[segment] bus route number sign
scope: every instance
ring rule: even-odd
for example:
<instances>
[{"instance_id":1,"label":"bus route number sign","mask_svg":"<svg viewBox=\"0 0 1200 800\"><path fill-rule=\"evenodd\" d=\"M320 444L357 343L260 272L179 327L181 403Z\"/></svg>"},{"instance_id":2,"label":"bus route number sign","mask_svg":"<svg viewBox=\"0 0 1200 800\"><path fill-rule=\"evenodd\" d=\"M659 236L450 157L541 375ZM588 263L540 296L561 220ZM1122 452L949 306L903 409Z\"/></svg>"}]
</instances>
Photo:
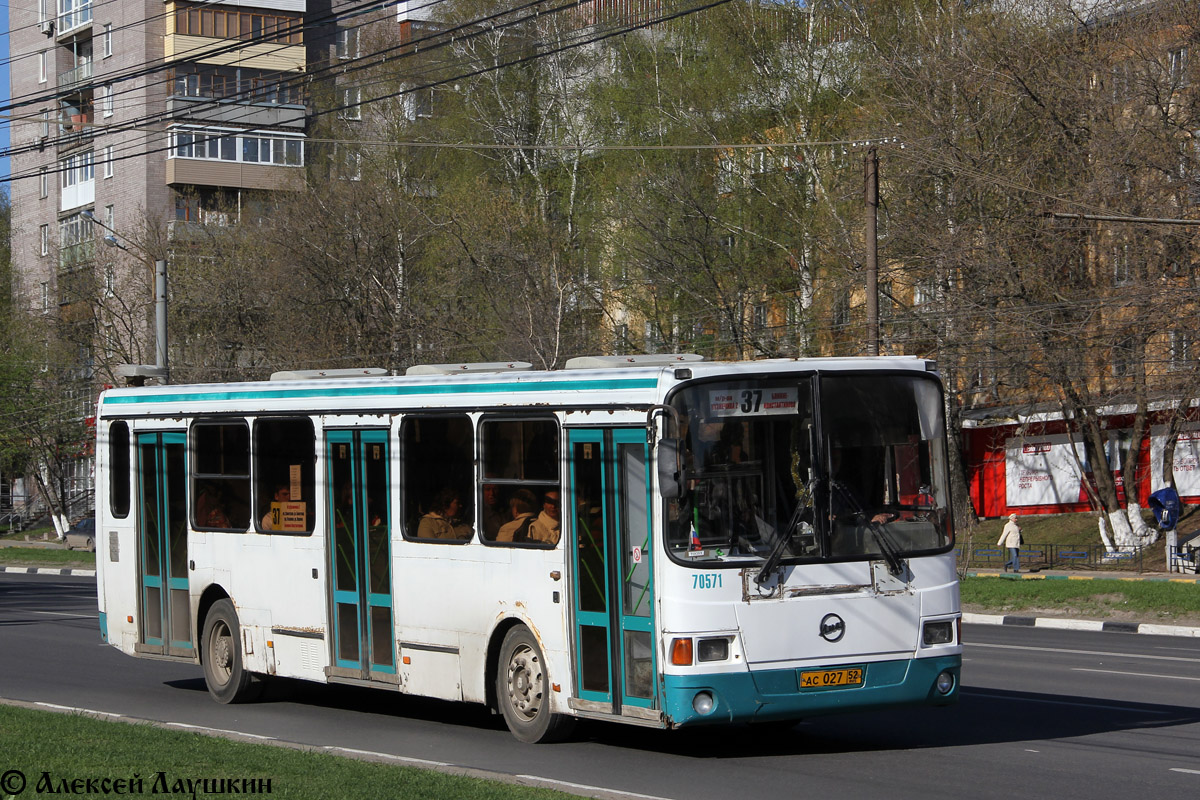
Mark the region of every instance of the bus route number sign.
<instances>
[{"instance_id":1,"label":"bus route number sign","mask_svg":"<svg viewBox=\"0 0 1200 800\"><path fill-rule=\"evenodd\" d=\"M782 387L711 389L708 394L708 409L710 417L738 417L795 414L798 407L798 387Z\"/></svg>"}]
</instances>

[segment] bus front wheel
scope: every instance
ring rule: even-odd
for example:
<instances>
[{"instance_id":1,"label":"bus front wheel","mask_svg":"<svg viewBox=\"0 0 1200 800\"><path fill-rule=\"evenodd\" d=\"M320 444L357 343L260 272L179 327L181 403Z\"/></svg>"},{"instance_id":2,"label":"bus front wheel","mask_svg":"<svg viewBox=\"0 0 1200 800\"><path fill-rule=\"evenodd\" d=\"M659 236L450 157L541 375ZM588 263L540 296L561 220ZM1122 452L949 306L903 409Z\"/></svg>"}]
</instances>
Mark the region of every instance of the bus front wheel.
<instances>
[{"instance_id":1,"label":"bus front wheel","mask_svg":"<svg viewBox=\"0 0 1200 800\"><path fill-rule=\"evenodd\" d=\"M214 699L223 704L243 702L254 699L257 694L257 685L253 681L252 674L243 667L240 643L240 629L235 608L230 600L222 599L214 603L206 616L203 630L201 648L205 682L209 692Z\"/></svg>"},{"instance_id":2,"label":"bus front wheel","mask_svg":"<svg viewBox=\"0 0 1200 800\"><path fill-rule=\"evenodd\" d=\"M528 628L522 625L508 630L501 647L496 684L497 703L508 727L515 737L524 742L537 743L560 741L568 736L576 721L572 717L550 712L550 683L544 657L536 640Z\"/></svg>"}]
</instances>

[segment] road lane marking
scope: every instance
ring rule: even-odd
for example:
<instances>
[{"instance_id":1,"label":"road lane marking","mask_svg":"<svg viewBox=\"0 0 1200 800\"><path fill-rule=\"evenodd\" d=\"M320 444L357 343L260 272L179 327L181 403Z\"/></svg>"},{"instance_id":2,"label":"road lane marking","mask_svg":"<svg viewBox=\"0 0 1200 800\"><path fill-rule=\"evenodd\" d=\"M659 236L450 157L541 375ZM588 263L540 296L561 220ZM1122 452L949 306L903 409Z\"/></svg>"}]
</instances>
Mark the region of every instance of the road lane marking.
<instances>
[{"instance_id":1,"label":"road lane marking","mask_svg":"<svg viewBox=\"0 0 1200 800\"><path fill-rule=\"evenodd\" d=\"M1193 663L1200 663L1200 658L1189 658L1173 656L1113 652L1107 651L1095 651L1055 648L987 643L967 642L964 647L976 647L1071 654L1115 657L1124 658L1175 661Z\"/></svg>"},{"instance_id":2,"label":"road lane marking","mask_svg":"<svg viewBox=\"0 0 1200 800\"><path fill-rule=\"evenodd\" d=\"M276 737L260 735L238 731L224 729L220 729L207 726L196 725L178 722L167 722L163 724L168 726L181 728L198 731L205 731L263 740L274 741Z\"/></svg>"},{"instance_id":3,"label":"road lane marking","mask_svg":"<svg viewBox=\"0 0 1200 800\"><path fill-rule=\"evenodd\" d=\"M597 791L612 795L618 795L623 797L638 798L642 800L670 800L660 796L642 794L613 789L612 788L582 784L531 775L515 775L520 779L536 781L542 784L561 786L590 791Z\"/></svg>"},{"instance_id":4,"label":"road lane marking","mask_svg":"<svg viewBox=\"0 0 1200 800\"><path fill-rule=\"evenodd\" d=\"M455 766L447 762L443 762L412 757L401 756L382 752L327 745L321 748L330 752L370 757L409 764L439 767L448 767Z\"/></svg>"},{"instance_id":5,"label":"road lane marking","mask_svg":"<svg viewBox=\"0 0 1200 800\"><path fill-rule=\"evenodd\" d=\"M1065 706L1073 708L1081 708L1105 710L1114 710L1134 714L1159 715L1164 716L1173 715L1177 712L1169 711L1159 711L1107 704L1084 703L1025 697L1003 697L1005 702L1018 702L1035 703ZM966 689L962 689L959 694L987 699L999 699L996 695L985 692L979 692Z\"/></svg>"},{"instance_id":6,"label":"road lane marking","mask_svg":"<svg viewBox=\"0 0 1200 800\"><path fill-rule=\"evenodd\" d=\"M1187 769L1183 768L1170 768L1169 772L1170 771L1188 774L1200 775L1200 770Z\"/></svg>"},{"instance_id":7,"label":"road lane marking","mask_svg":"<svg viewBox=\"0 0 1200 800\"><path fill-rule=\"evenodd\" d=\"M1072 668L1072 671L1078 671L1140 677L1145 677L1186 680L1191 681L1200 681L1200 677L1195 677L1131 672L1111 670L1084 668Z\"/></svg>"},{"instance_id":8,"label":"road lane marking","mask_svg":"<svg viewBox=\"0 0 1200 800\"><path fill-rule=\"evenodd\" d=\"M98 615L78 614L63 612L53 612L47 611L27 610L23 613L43 614L42 615L74 617L96 619Z\"/></svg>"},{"instance_id":9,"label":"road lane marking","mask_svg":"<svg viewBox=\"0 0 1200 800\"><path fill-rule=\"evenodd\" d=\"M35 702L36 705L57 710L96 715L117 718L123 718L124 715L117 713L101 711L78 707L68 706L44 702Z\"/></svg>"}]
</instances>

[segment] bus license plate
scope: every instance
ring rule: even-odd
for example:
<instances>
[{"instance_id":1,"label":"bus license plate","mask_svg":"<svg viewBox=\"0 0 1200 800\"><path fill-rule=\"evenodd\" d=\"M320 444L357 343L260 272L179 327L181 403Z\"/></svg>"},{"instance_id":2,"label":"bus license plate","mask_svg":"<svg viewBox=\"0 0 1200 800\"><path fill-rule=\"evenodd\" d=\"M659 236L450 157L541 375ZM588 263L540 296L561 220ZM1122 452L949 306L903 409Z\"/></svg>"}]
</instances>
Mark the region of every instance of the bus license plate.
<instances>
[{"instance_id":1,"label":"bus license plate","mask_svg":"<svg viewBox=\"0 0 1200 800\"><path fill-rule=\"evenodd\" d=\"M802 672L800 676L800 688L858 686L863 683L863 668L846 668L815 671Z\"/></svg>"}]
</instances>

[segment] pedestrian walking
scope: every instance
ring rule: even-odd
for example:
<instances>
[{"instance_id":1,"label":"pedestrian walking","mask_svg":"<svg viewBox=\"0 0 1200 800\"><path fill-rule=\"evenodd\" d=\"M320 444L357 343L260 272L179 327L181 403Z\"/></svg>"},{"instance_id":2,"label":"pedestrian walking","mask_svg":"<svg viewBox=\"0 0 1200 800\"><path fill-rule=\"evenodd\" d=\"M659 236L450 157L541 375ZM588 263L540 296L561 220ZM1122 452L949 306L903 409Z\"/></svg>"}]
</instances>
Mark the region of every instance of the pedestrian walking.
<instances>
[{"instance_id":1,"label":"pedestrian walking","mask_svg":"<svg viewBox=\"0 0 1200 800\"><path fill-rule=\"evenodd\" d=\"M997 544L1006 547L1008 551L1008 559L1005 563L1005 571L1008 572L1010 565L1014 573L1020 573L1019 562L1019 549L1022 543L1021 529L1017 523L1017 513L1011 513L1004 527L1000 538Z\"/></svg>"}]
</instances>

